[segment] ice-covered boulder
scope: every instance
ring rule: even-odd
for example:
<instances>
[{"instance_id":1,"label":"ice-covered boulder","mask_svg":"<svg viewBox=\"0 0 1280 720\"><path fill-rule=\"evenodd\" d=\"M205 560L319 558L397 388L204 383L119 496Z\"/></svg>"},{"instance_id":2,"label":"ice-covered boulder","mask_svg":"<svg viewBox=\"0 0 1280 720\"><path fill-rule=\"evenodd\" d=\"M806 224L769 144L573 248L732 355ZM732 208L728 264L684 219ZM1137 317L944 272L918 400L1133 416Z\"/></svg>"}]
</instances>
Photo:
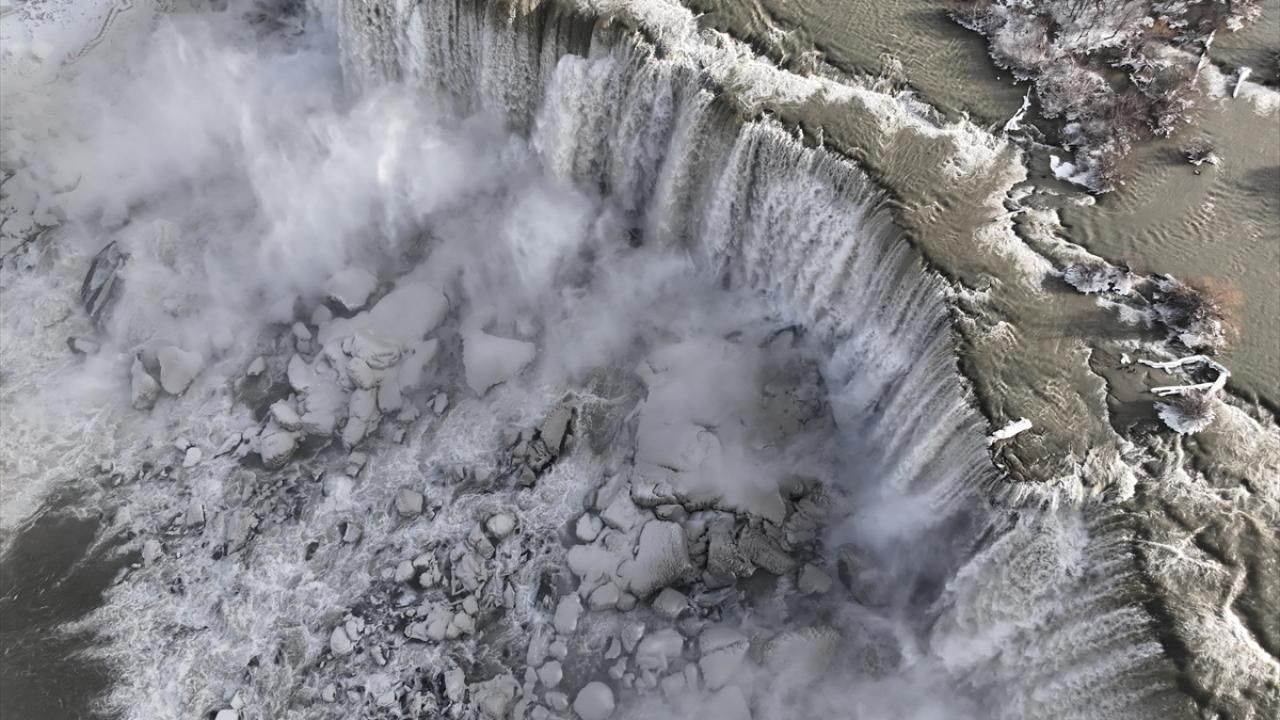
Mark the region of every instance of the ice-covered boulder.
<instances>
[{"instance_id":1,"label":"ice-covered boulder","mask_svg":"<svg viewBox=\"0 0 1280 720\"><path fill-rule=\"evenodd\" d=\"M329 645L331 652L336 656L344 656L350 654L354 651L354 644L352 638L349 637L343 625L340 625L334 628L330 636Z\"/></svg>"},{"instance_id":2,"label":"ice-covered boulder","mask_svg":"<svg viewBox=\"0 0 1280 720\"><path fill-rule=\"evenodd\" d=\"M204 361L200 354L184 350L175 346L167 346L157 351L157 358L160 368L160 383L165 392L174 395L179 395L185 391L203 367Z\"/></svg>"},{"instance_id":3,"label":"ice-covered boulder","mask_svg":"<svg viewBox=\"0 0 1280 720\"><path fill-rule=\"evenodd\" d=\"M809 563L802 568L799 574L797 582L797 589L803 594L822 594L830 590L832 586L832 580L829 574L823 569L815 564Z\"/></svg>"},{"instance_id":4,"label":"ice-covered boulder","mask_svg":"<svg viewBox=\"0 0 1280 720\"><path fill-rule=\"evenodd\" d=\"M398 514L404 517L411 517L421 514L424 504L424 498L422 493L410 488L400 488L395 499L395 507Z\"/></svg>"},{"instance_id":5,"label":"ice-covered boulder","mask_svg":"<svg viewBox=\"0 0 1280 720\"><path fill-rule=\"evenodd\" d=\"M270 469L276 469L283 466L292 455L297 446L298 434L281 428L272 428L264 432L259 439L259 453L265 466Z\"/></svg>"},{"instance_id":6,"label":"ice-covered boulder","mask_svg":"<svg viewBox=\"0 0 1280 720\"><path fill-rule=\"evenodd\" d=\"M149 409L154 406L159 394L160 388L159 384L146 369L140 358L135 358L131 367L131 404L135 409L144 410Z\"/></svg>"},{"instance_id":7,"label":"ice-covered boulder","mask_svg":"<svg viewBox=\"0 0 1280 720\"><path fill-rule=\"evenodd\" d=\"M508 710L514 701L520 685L510 674L503 674L473 685L471 689L474 703L482 718L489 720L505 720L508 716Z\"/></svg>"},{"instance_id":8,"label":"ice-covered boulder","mask_svg":"<svg viewBox=\"0 0 1280 720\"><path fill-rule=\"evenodd\" d=\"M682 593L672 588L665 588L652 600L652 606L655 612L660 616L670 620L676 619L688 609L688 598Z\"/></svg>"},{"instance_id":9,"label":"ice-covered boulder","mask_svg":"<svg viewBox=\"0 0 1280 720\"><path fill-rule=\"evenodd\" d=\"M377 279L373 274L361 268L348 268L334 273L328 280L326 287L328 297L335 301L350 313L362 309L377 286Z\"/></svg>"},{"instance_id":10,"label":"ice-covered boulder","mask_svg":"<svg viewBox=\"0 0 1280 720\"><path fill-rule=\"evenodd\" d=\"M549 660L536 670L538 679L546 688L551 689L557 687L563 678L563 670L560 662L553 660Z\"/></svg>"},{"instance_id":11,"label":"ice-covered boulder","mask_svg":"<svg viewBox=\"0 0 1280 720\"><path fill-rule=\"evenodd\" d=\"M685 534L681 524L660 520L651 520L642 528L634 557L624 561L618 573L627 581L630 592L642 597L678 581L692 571Z\"/></svg>"},{"instance_id":12,"label":"ice-covered boulder","mask_svg":"<svg viewBox=\"0 0 1280 720\"><path fill-rule=\"evenodd\" d=\"M500 540L505 538L511 534L514 530L516 525L516 517L510 513L498 513L488 518L484 526L492 536Z\"/></svg>"},{"instance_id":13,"label":"ice-covered boulder","mask_svg":"<svg viewBox=\"0 0 1280 720\"><path fill-rule=\"evenodd\" d=\"M448 311L448 300L439 290L424 282L416 280L401 280L392 291L380 299L369 312L369 325L384 337L404 347L423 339L442 322Z\"/></svg>"},{"instance_id":14,"label":"ice-covered boulder","mask_svg":"<svg viewBox=\"0 0 1280 720\"><path fill-rule=\"evenodd\" d=\"M573 703L573 710L581 720L605 720L613 715L615 708L615 701L612 689L607 684L597 681L589 683L580 690Z\"/></svg>"},{"instance_id":15,"label":"ice-covered boulder","mask_svg":"<svg viewBox=\"0 0 1280 720\"><path fill-rule=\"evenodd\" d=\"M671 664L681 657L684 645L684 638L675 629L666 628L646 635L639 643L635 651L635 659L638 666L642 669L658 672L665 672Z\"/></svg>"},{"instance_id":16,"label":"ice-covered boulder","mask_svg":"<svg viewBox=\"0 0 1280 720\"><path fill-rule=\"evenodd\" d=\"M568 594L560 599L555 612L553 622L556 631L563 635L569 635L575 632L583 609L580 598L575 594Z\"/></svg>"},{"instance_id":17,"label":"ice-covered boulder","mask_svg":"<svg viewBox=\"0 0 1280 720\"><path fill-rule=\"evenodd\" d=\"M534 343L490 335L480 331L472 331L463 336L463 358L466 382L472 390L481 395L494 386L510 379L531 362L537 353Z\"/></svg>"},{"instance_id":18,"label":"ice-covered boulder","mask_svg":"<svg viewBox=\"0 0 1280 720\"><path fill-rule=\"evenodd\" d=\"M733 680L746 657L749 647L749 641L746 636L734 629L725 627L713 627L703 631L699 638L699 644L701 655L698 664L707 687L712 690L719 689Z\"/></svg>"}]
</instances>

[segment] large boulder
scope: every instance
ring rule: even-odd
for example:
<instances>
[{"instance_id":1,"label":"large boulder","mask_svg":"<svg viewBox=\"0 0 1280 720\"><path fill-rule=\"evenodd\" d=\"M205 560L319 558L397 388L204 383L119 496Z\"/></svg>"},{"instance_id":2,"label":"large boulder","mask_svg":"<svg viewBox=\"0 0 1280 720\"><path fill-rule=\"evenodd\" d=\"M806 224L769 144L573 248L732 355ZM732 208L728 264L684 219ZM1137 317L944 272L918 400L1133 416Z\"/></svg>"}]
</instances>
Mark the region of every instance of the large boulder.
<instances>
[{"instance_id":1,"label":"large boulder","mask_svg":"<svg viewBox=\"0 0 1280 720\"><path fill-rule=\"evenodd\" d=\"M349 312L354 312L362 309L377 286L377 279L373 274L361 268L347 268L331 275L326 285L328 297L336 302Z\"/></svg>"},{"instance_id":2,"label":"large boulder","mask_svg":"<svg viewBox=\"0 0 1280 720\"><path fill-rule=\"evenodd\" d=\"M478 395L482 395L492 387L510 379L531 362L536 354L536 346L529 342L495 336L479 331L472 331L463 336L463 358L466 382Z\"/></svg>"},{"instance_id":3,"label":"large boulder","mask_svg":"<svg viewBox=\"0 0 1280 720\"><path fill-rule=\"evenodd\" d=\"M149 409L154 406L159 394L160 386L146 369L141 359L135 358L131 367L131 404L135 409L144 410Z\"/></svg>"},{"instance_id":4,"label":"large boulder","mask_svg":"<svg viewBox=\"0 0 1280 720\"><path fill-rule=\"evenodd\" d=\"M612 689L606 684L596 681L587 684L579 692L573 703L573 710L581 720L605 720L614 714L615 706L615 701Z\"/></svg>"},{"instance_id":5,"label":"large boulder","mask_svg":"<svg viewBox=\"0 0 1280 720\"><path fill-rule=\"evenodd\" d=\"M167 346L157 351L157 357L160 367L160 383L165 392L174 395L180 395L187 389L197 374L202 370L204 363L202 356L198 353L187 351L175 346Z\"/></svg>"},{"instance_id":6,"label":"large boulder","mask_svg":"<svg viewBox=\"0 0 1280 720\"><path fill-rule=\"evenodd\" d=\"M114 240L102 248L93 259L82 283L80 294L82 305L95 324L101 326L105 323L111 309L121 296L123 285L120 273L128 258Z\"/></svg>"},{"instance_id":7,"label":"large boulder","mask_svg":"<svg viewBox=\"0 0 1280 720\"><path fill-rule=\"evenodd\" d=\"M684 529L679 523L651 519L642 529L634 557L624 561L618 573L627 581L631 593L644 597L685 577L693 568L689 555Z\"/></svg>"}]
</instances>

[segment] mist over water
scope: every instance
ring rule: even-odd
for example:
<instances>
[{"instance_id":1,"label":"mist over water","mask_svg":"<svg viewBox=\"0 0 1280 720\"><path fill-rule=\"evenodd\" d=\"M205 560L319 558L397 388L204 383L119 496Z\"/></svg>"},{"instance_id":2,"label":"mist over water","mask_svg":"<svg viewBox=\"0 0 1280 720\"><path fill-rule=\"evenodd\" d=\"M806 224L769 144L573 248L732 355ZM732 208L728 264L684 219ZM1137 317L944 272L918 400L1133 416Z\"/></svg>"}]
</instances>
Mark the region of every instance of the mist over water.
<instances>
[{"instance_id":1,"label":"mist over water","mask_svg":"<svg viewBox=\"0 0 1280 720\"><path fill-rule=\"evenodd\" d=\"M806 146L777 122L743 119L708 90L703 59L664 55L640 39L547 10L509 20L458 4L335 3L304 12L231 1L224 9L168 14L117 30L41 94L6 90L6 193L50 209L58 224L5 256L3 278L4 563L19 555L30 511L52 489L73 485L87 494L73 512L100 516L102 532L142 555L71 630L97 633L91 655L116 671L99 709L124 718L188 717L233 708L242 718L437 717L445 697L470 718L512 677L504 712L552 705L550 683L524 676L536 627L557 624L558 600L618 584L639 607L586 610L561 659L568 699L589 680L609 680L622 717L885 718L1163 718L1178 707L1147 615L1126 600L1134 571L1114 548L1127 531L1099 510L992 507L983 491L994 477L978 418L957 375L943 290L901 237L872 182L851 162ZM412 386L405 373L353 449L312 434L281 469L264 468L267 438L284 426L278 400L303 413L315 399L295 376L296 361L341 390L349 428L364 387L346 358L368 330L409 337L396 357L433 354ZM664 570L636 569L648 526L676 525L695 559L713 553L715 528L727 525L757 567L726 579L690 566L671 582L691 599L684 623L652 613L642 585ZM558 407L573 407L571 441L529 486L509 478L512 430L540 428ZM199 371L185 392L163 394L151 411L130 407L134 359L153 371L172 347L198 356ZM656 668L635 660L629 682L611 676L606 650L633 616L681 645ZM80 281L98 251L113 242L123 255L118 293L96 329L80 306ZM430 643L411 635L413 623L466 595L479 604L477 632ZM468 558L481 557L489 580L463 594L416 586L430 552L447 558L451 581ZM365 313L334 304L334 274L357 268L377 278ZM705 659L717 639L742 652L729 677L711 688ZM358 651L337 652L332 633L359 618ZM101 346L83 358L66 354L67 336L93 337ZM404 487L426 495L422 517L398 510ZM804 565L826 573L828 590L799 590ZM577 527L586 510L609 526L585 541ZM485 522L515 512L516 535L502 537ZM456 699L444 675L461 669L469 691ZM410 296L398 315L377 316L380 301ZM256 357L265 358L261 380L245 376ZM693 22L673 10L670 28ZM408 560L415 580L395 579Z\"/></svg>"}]
</instances>

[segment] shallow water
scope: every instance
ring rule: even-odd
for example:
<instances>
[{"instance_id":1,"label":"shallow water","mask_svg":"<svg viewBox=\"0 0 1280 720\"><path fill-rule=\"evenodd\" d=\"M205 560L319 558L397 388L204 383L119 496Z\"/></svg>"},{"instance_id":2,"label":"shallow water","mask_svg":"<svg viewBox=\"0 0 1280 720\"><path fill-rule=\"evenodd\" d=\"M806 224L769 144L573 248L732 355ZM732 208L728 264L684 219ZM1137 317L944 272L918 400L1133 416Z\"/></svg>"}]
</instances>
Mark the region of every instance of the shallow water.
<instances>
[{"instance_id":1,"label":"shallow water","mask_svg":"<svg viewBox=\"0 0 1280 720\"><path fill-rule=\"evenodd\" d=\"M946 14L945 5L935 0L905 0L901 2L877 2L873 0L689 0L688 5L707 14L707 22L732 28L736 35L769 37L781 33L783 47L817 50L820 57L835 67L853 74L883 75L915 90L931 105L951 114L968 113L979 124L1000 126L1020 108L1025 91L990 61L984 39L957 26Z\"/></svg>"},{"instance_id":2,"label":"shallow water","mask_svg":"<svg viewBox=\"0 0 1280 720\"><path fill-rule=\"evenodd\" d=\"M1242 301L1239 335L1222 355L1233 374L1232 384L1247 396L1258 395L1275 408L1280 401L1280 292L1276 286L1280 266L1280 113L1280 109L1261 115L1248 100L1210 100L1199 114L1195 126L1168 140L1142 145L1135 154L1133 178L1117 191L1100 197L1095 207L1064 209L1062 214L1072 239L1115 262L1127 262L1139 273L1168 273L1185 279L1210 278L1236 287ZM1220 166L1203 165L1197 168L1182 160L1180 149L1190 138L1209 137L1223 161Z\"/></svg>"}]
</instances>

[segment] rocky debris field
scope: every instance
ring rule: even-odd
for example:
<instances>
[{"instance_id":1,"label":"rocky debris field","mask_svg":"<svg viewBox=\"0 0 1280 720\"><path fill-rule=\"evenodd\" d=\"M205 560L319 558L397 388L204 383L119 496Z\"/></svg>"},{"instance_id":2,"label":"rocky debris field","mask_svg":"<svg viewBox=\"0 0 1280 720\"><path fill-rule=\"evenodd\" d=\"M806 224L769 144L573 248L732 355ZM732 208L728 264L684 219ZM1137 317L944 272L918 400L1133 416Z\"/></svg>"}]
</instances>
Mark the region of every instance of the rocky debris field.
<instances>
[{"instance_id":1,"label":"rocky debris field","mask_svg":"<svg viewBox=\"0 0 1280 720\"><path fill-rule=\"evenodd\" d=\"M298 311L229 384L235 402L254 423L216 438L175 438L172 458L133 470L102 468L105 485L121 488L168 482L179 497L203 474L220 490L212 501L192 496L167 524L152 525L122 506L116 521L138 535L142 561L124 583L162 587L188 605L231 567L252 575L281 552L291 557L279 570L327 586L359 579L326 595L336 602L314 616L295 617L293 640L274 642L286 681L261 669L269 660L255 654L239 672L208 673L208 686L186 691L214 702L207 710L219 720L279 717L583 718L699 716L744 720L768 698L835 676L879 677L893 670L903 655L870 559L855 545L825 548L825 527L849 502L796 454L817 453L833 427L821 375L804 353L798 329L769 325L653 343L633 367L597 367L576 385L546 389L541 415L504 422L507 396L532 383L540 336L466 321L444 292L412 274L387 281L355 268L334 275L324 301ZM127 375L135 409L159 413L167 398L201 391L202 358L177 346L137 353ZM272 682L291 684L285 707L270 705ZM103 276L103 259L85 281L108 290L118 279ZM460 433L474 451L462 460L446 445ZM223 620L242 611L232 593L215 610ZM411 472L379 461L399 452L414 458ZM226 628L220 641L235 646L238 631ZM258 618L274 633L284 617ZM280 547L320 529L302 546ZM116 272L129 261L107 253Z\"/></svg>"}]
</instances>

